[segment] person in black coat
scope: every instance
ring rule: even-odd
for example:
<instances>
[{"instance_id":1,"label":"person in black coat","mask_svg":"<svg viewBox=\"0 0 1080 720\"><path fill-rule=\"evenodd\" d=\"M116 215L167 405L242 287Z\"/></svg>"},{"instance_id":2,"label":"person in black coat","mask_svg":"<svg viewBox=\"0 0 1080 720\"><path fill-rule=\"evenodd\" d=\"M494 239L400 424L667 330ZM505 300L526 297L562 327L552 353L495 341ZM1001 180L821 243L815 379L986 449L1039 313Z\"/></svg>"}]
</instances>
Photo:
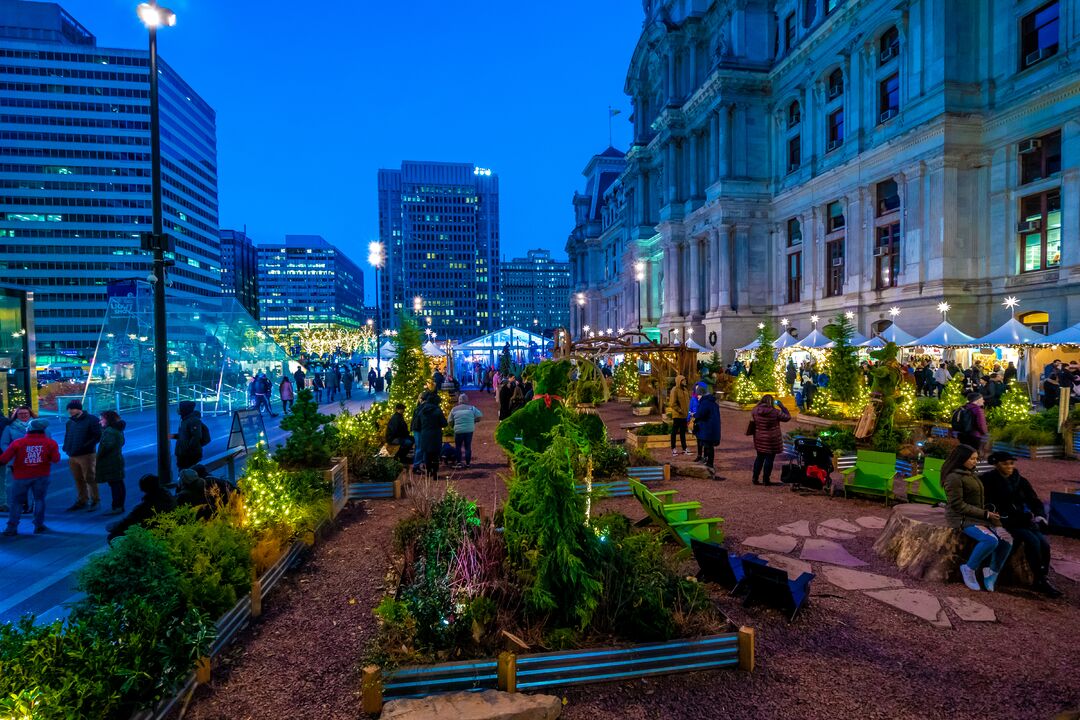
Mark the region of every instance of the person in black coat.
<instances>
[{"instance_id":1,"label":"person in black coat","mask_svg":"<svg viewBox=\"0 0 1080 720\"><path fill-rule=\"evenodd\" d=\"M347 367L346 367L342 377L346 399L351 399L352 395L351 396L354 378L352 371Z\"/></svg>"},{"instance_id":2,"label":"person in black coat","mask_svg":"<svg viewBox=\"0 0 1080 720\"><path fill-rule=\"evenodd\" d=\"M724 476L716 475L714 467L715 459L715 449L721 439L721 418L718 404L714 395L710 392L701 397L698 402L697 410L694 416L695 426L695 434L702 447L705 460L705 465L709 470L712 480L725 480Z\"/></svg>"},{"instance_id":3,"label":"person in black coat","mask_svg":"<svg viewBox=\"0 0 1080 720\"><path fill-rule=\"evenodd\" d=\"M305 388L306 375L302 366L297 368L294 374L295 388L297 392Z\"/></svg>"},{"instance_id":4,"label":"person in black coat","mask_svg":"<svg viewBox=\"0 0 1080 720\"><path fill-rule=\"evenodd\" d=\"M1006 387L1009 382L1016 379L1017 375L1017 369L1014 363L1010 361L1004 371L1004 383Z\"/></svg>"},{"instance_id":5,"label":"person in black coat","mask_svg":"<svg viewBox=\"0 0 1080 720\"><path fill-rule=\"evenodd\" d=\"M420 428L420 443L418 455L423 454L427 470L434 478L438 478L439 461L442 444L442 428L446 427L448 422L439 404L439 399L437 393L431 392L426 395L424 402L418 409L418 416Z\"/></svg>"},{"instance_id":6,"label":"person in black coat","mask_svg":"<svg viewBox=\"0 0 1080 720\"><path fill-rule=\"evenodd\" d=\"M510 382L503 382L498 389L499 412L498 419L502 420L508 417L511 413L511 401L513 394L513 389Z\"/></svg>"},{"instance_id":7,"label":"person in black coat","mask_svg":"<svg viewBox=\"0 0 1080 720\"><path fill-rule=\"evenodd\" d=\"M979 476L984 488L986 507L992 506L1001 519L1002 526L1023 546L1028 563L1034 575L1033 589L1050 597L1060 597L1062 593L1049 583L1048 578L1050 563L1050 546L1043 532L1047 524L1045 516L1045 506L1027 479L1022 476L1016 468L1016 456L1008 452L1000 451L991 454L988 459L995 467Z\"/></svg>"},{"instance_id":8,"label":"person in black coat","mask_svg":"<svg viewBox=\"0 0 1080 720\"><path fill-rule=\"evenodd\" d=\"M385 434L385 442L389 445L399 447L398 451L395 456L397 460L404 462L408 455L409 450L413 448L414 442L412 435L403 415L405 408L404 404L398 403L394 407L394 412L388 422Z\"/></svg>"},{"instance_id":9,"label":"person in black coat","mask_svg":"<svg viewBox=\"0 0 1080 720\"><path fill-rule=\"evenodd\" d=\"M156 514L176 509L176 502L173 496L160 484L157 475L147 474L140 477L139 486L144 494L142 500L121 520L106 527L108 531L108 542L122 535L131 527L135 525L143 525Z\"/></svg>"},{"instance_id":10,"label":"person in black coat","mask_svg":"<svg viewBox=\"0 0 1080 720\"><path fill-rule=\"evenodd\" d=\"M202 448L210 443L210 434L208 429L201 419L201 414L195 410L195 401L184 401L179 404L179 413L182 421L176 434L175 454L178 470L189 468L198 463L204 457Z\"/></svg>"}]
</instances>

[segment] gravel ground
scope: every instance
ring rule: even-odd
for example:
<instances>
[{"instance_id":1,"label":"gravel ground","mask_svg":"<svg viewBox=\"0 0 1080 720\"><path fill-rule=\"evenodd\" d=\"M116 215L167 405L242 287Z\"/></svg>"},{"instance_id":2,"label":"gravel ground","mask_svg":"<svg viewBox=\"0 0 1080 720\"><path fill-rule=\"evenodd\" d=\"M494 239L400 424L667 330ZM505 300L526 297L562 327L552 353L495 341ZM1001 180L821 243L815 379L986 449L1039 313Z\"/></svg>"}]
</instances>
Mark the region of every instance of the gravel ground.
<instances>
[{"instance_id":1,"label":"gravel ground","mask_svg":"<svg viewBox=\"0 0 1080 720\"><path fill-rule=\"evenodd\" d=\"M704 713L735 720L842 718L986 718L1048 720L1063 710L1080 708L1080 687L1076 667L1080 637L1080 585L1060 576L1052 578L1067 596L1047 602L1022 589L1005 587L995 594L970 592L960 584L944 585L904 579L907 587L925 589L940 599L950 595L975 599L995 609L998 623L964 623L948 610L953 629L941 629L861 594L831 586L820 574L814 582L811 605L791 624L778 612L761 607L747 608L719 591L713 597L734 622L757 629L757 672L719 671L565 690L565 719L636 720L694 718ZM200 719L295 718L357 718L358 657L375 630L371 610L381 596L391 530L396 521L409 513L409 502L375 501L341 516L339 531L317 545L307 561L266 601L263 618L246 631L216 670L211 684L199 690L187 716ZM791 493L787 488L755 487L749 482L753 451L744 435L747 413L723 410L725 438L718 451L718 465L727 482L690 478L672 480L682 499L701 500L706 516L724 516L728 546L736 549L744 537L776 532L778 526L798 520L846 519L889 513L880 503ZM486 415L477 429L472 470L451 472L453 485L489 510L505 498L505 456L492 439L497 411L490 397L470 392L471 399ZM1080 476L1077 463L1063 461L1021 462L1021 468L1045 497ZM871 549L876 531L866 530L840 544L869 565L861 570L900 577L895 567L877 557ZM637 420L627 406L610 403L601 410L613 438L624 437L619 425ZM617 509L635 519L644 515L631 498L601 500L598 510ZM1080 541L1053 537L1054 552L1080 559ZM671 461L669 450L656 450L657 460ZM690 465L692 456L679 456L674 465ZM697 567L690 560L683 570L692 575Z\"/></svg>"}]
</instances>

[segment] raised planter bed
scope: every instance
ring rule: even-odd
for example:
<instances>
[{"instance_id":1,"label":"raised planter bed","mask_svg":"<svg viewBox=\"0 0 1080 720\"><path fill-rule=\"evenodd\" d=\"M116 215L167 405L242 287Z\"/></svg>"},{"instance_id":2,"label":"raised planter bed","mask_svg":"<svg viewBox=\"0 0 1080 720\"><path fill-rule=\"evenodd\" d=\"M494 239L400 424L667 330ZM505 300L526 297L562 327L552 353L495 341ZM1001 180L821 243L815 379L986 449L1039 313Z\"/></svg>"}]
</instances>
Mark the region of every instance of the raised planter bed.
<instances>
[{"instance_id":1,"label":"raised planter bed","mask_svg":"<svg viewBox=\"0 0 1080 720\"><path fill-rule=\"evenodd\" d=\"M643 447L652 449L655 448L664 448L670 446L670 433L651 435L640 435L632 430L627 430L626 435L626 443L628 447L635 448Z\"/></svg>"},{"instance_id":2,"label":"raised planter bed","mask_svg":"<svg viewBox=\"0 0 1080 720\"><path fill-rule=\"evenodd\" d=\"M1065 451L1062 445L1045 445L1039 446L1013 445L1008 443L994 442L992 448L995 451L1005 451L1010 452L1020 458L1035 459L1047 459L1060 458L1065 456Z\"/></svg>"},{"instance_id":3,"label":"raised planter bed","mask_svg":"<svg viewBox=\"0 0 1080 720\"><path fill-rule=\"evenodd\" d=\"M638 416L647 416L653 414L655 408L651 405L646 406L633 406L632 411L633 415Z\"/></svg>"},{"instance_id":4,"label":"raised planter bed","mask_svg":"<svg viewBox=\"0 0 1080 720\"><path fill-rule=\"evenodd\" d=\"M411 466L406 466L395 480L390 482L356 482L348 484L347 500L378 499L400 499L405 497L412 482Z\"/></svg>"},{"instance_id":5,"label":"raised planter bed","mask_svg":"<svg viewBox=\"0 0 1080 720\"><path fill-rule=\"evenodd\" d=\"M495 659L491 659L399 668L385 674L376 665L363 668L361 694L363 711L370 714L379 713L384 700L422 697L450 692L495 689L511 692L626 680L659 675L700 671L727 667L750 671L754 669L754 630L743 626L738 631L698 638L606 648L517 655L506 651Z\"/></svg>"}]
</instances>

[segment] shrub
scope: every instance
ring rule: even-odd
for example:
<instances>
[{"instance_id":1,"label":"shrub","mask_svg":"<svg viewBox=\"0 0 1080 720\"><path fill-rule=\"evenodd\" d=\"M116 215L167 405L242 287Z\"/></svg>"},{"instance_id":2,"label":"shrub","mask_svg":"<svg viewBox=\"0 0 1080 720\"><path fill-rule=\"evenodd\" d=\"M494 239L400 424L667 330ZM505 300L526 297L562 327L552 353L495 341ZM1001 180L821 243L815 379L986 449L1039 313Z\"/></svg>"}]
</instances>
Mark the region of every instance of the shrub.
<instances>
[{"instance_id":1,"label":"shrub","mask_svg":"<svg viewBox=\"0 0 1080 720\"><path fill-rule=\"evenodd\" d=\"M938 398L924 397L919 397L915 399L914 410L914 417L918 420L926 422L934 422L940 419L942 409L941 402Z\"/></svg>"},{"instance_id":2,"label":"shrub","mask_svg":"<svg viewBox=\"0 0 1080 720\"><path fill-rule=\"evenodd\" d=\"M607 478L624 476L627 470L629 458L625 447L611 443L598 443L593 448L591 455L594 478Z\"/></svg>"},{"instance_id":3,"label":"shrub","mask_svg":"<svg viewBox=\"0 0 1080 720\"><path fill-rule=\"evenodd\" d=\"M316 470L285 470L259 446L251 454L238 484L244 499L244 524L259 530L275 526L283 528L292 533L315 528L328 512L325 501L329 496L330 489L322 473Z\"/></svg>"},{"instance_id":4,"label":"shrub","mask_svg":"<svg viewBox=\"0 0 1080 720\"><path fill-rule=\"evenodd\" d=\"M952 451L958 446L959 442L957 439L950 437L932 437L923 442L922 448L923 456L940 459L946 459Z\"/></svg>"},{"instance_id":5,"label":"shrub","mask_svg":"<svg viewBox=\"0 0 1080 720\"><path fill-rule=\"evenodd\" d=\"M279 446L274 454L274 458L285 467L303 469L323 469L327 467L335 444L335 429L330 416L319 413L317 404L310 389L306 388L297 393L292 412L281 420L280 427L291 432L284 446Z\"/></svg>"},{"instance_id":6,"label":"shrub","mask_svg":"<svg viewBox=\"0 0 1080 720\"><path fill-rule=\"evenodd\" d=\"M207 521L198 520L194 507L186 506L155 517L150 528L151 535L163 542L171 561L180 573L179 589L188 604L216 618L228 611L251 587L253 537L232 523L232 518L218 515Z\"/></svg>"},{"instance_id":7,"label":"shrub","mask_svg":"<svg viewBox=\"0 0 1080 720\"><path fill-rule=\"evenodd\" d=\"M633 432L640 437L645 436L666 435L670 434L671 428L670 424L666 422L650 423L634 428Z\"/></svg>"},{"instance_id":8,"label":"shrub","mask_svg":"<svg viewBox=\"0 0 1080 720\"><path fill-rule=\"evenodd\" d=\"M366 482L393 482L400 474L404 467L396 458L370 455L358 457L354 471L353 460L349 461L350 474L359 481Z\"/></svg>"},{"instance_id":9,"label":"shrub","mask_svg":"<svg viewBox=\"0 0 1080 720\"><path fill-rule=\"evenodd\" d=\"M359 477L358 469L364 465L365 461L377 455L384 442L384 431L391 414L387 405L383 403L374 403L369 409L356 414L350 413L346 407L330 421L333 427L333 456L347 458L350 474Z\"/></svg>"},{"instance_id":10,"label":"shrub","mask_svg":"<svg viewBox=\"0 0 1080 720\"><path fill-rule=\"evenodd\" d=\"M818 437L833 453L848 453L853 452L856 448L856 439L853 430L845 426L837 425L832 425L819 432Z\"/></svg>"},{"instance_id":11,"label":"shrub","mask_svg":"<svg viewBox=\"0 0 1080 720\"><path fill-rule=\"evenodd\" d=\"M96 605L122 604L132 597L137 597L168 614L178 607L182 595L180 574L171 558L166 543L141 526L133 526L121 537L116 539L108 552L92 556L77 576L78 589L87 595L76 611L89 611Z\"/></svg>"}]
</instances>

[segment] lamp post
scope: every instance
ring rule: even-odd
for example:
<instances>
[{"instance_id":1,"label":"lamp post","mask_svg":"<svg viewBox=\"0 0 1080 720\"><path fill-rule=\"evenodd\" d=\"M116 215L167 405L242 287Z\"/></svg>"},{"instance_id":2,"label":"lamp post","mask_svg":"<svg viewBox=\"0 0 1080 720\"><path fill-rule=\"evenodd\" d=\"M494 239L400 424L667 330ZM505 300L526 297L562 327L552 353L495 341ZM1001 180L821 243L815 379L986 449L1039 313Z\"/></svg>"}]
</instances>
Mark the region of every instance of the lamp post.
<instances>
[{"instance_id":1,"label":"lamp post","mask_svg":"<svg viewBox=\"0 0 1080 720\"><path fill-rule=\"evenodd\" d=\"M576 300L579 310L579 332L581 333L581 337L584 338L584 333L582 332L584 329L584 308L586 301L586 295L580 292L576 294Z\"/></svg>"},{"instance_id":2,"label":"lamp post","mask_svg":"<svg viewBox=\"0 0 1080 720\"><path fill-rule=\"evenodd\" d=\"M177 18L171 10L157 6L156 0L138 5L137 14L147 28L149 37L149 97L152 197L152 234L144 240L143 249L151 250L153 258L154 296L155 401L157 431L157 451L158 479L161 484L171 483L171 463L169 443L169 414L167 334L166 328L165 257L168 241L163 232L161 173L161 158L157 50L157 27L162 26L174 26Z\"/></svg>"},{"instance_id":3,"label":"lamp post","mask_svg":"<svg viewBox=\"0 0 1080 720\"><path fill-rule=\"evenodd\" d=\"M642 331L642 284L645 278L646 264L644 260L637 260L634 265L638 292L637 297L637 317L638 315L637 329L639 333Z\"/></svg>"},{"instance_id":4,"label":"lamp post","mask_svg":"<svg viewBox=\"0 0 1080 720\"><path fill-rule=\"evenodd\" d=\"M379 334L379 325L381 324L380 301L379 270L385 260L385 252L383 244L378 241L373 241L369 243L368 254L368 262L374 267L375 281L376 321L374 330L374 334L377 340ZM381 354L376 341L376 356L377 374L381 375Z\"/></svg>"}]
</instances>

